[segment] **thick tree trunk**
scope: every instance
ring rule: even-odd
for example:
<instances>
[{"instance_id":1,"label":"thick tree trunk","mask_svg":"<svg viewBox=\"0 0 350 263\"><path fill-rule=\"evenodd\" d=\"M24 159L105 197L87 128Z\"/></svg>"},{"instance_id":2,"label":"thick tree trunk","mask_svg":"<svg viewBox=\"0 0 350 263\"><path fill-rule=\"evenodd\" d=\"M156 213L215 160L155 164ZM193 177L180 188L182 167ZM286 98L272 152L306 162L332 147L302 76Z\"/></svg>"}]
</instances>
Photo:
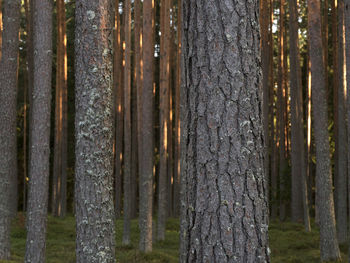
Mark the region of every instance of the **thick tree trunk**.
<instances>
[{"instance_id":1,"label":"thick tree trunk","mask_svg":"<svg viewBox=\"0 0 350 263\"><path fill-rule=\"evenodd\" d=\"M201 2L185 1L183 5L183 69L181 97L181 134L181 180L182 186L181 193L182 201L180 262L269 262L268 236L267 231L268 211L264 178L264 158L263 131L261 111L262 96L260 72L258 1L226 3L216 0Z\"/></svg>"},{"instance_id":2,"label":"thick tree trunk","mask_svg":"<svg viewBox=\"0 0 350 263\"><path fill-rule=\"evenodd\" d=\"M76 256L77 262L115 262L115 243L113 193L113 95L112 87L113 61L112 51L113 47L113 20L114 1L110 0L97 1L91 0L77 0L76 5L75 49L76 89L76 117L75 121L76 133L76 175L75 184L76 230L77 234L76 243Z\"/></svg>"},{"instance_id":3,"label":"thick tree trunk","mask_svg":"<svg viewBox=\"0 0 350 263\"><path fill-rule=\"evenodd\" d=\"M131 131L131 65L131 0L127 0L124 2L125 6L124 23L125 45L125 50L124 59L125 63L124 76L124 179L123 183L124 187L124 205L123 209L124 217L123 224L124 222L123 237L123 244L127 246L130 242L130 230L131 208Z\"/></svg>"},{"instance_id":4,"label":"thick tree trunk","mask_svg":"<svg viewBox=\"0 0 350 263\"><path fill-rule=\"evenodd\" d=\"M169 0L161 0L161 19L160 23L161 27L160 52L160 76L159 103L160 112L159 116L160 128L160 143L159 147L160 151L159 169L158 196L158 210L157 233L157 240L165 240L165 224L167 212L167 163L168 146L170 142L167 139L169 125L168 121L169 117L169 69L169 37L170 17Z\"/></svg>"},{"instance_id":5,"label":"thick tree trunk","mask_svg":"<svg viewBox=\"0 0 350 263\"><path fill-rule=\"evenodd\" d=\"M298 25L297 17L298 19L297 0L289 0L290 20L290 24L289 28L290 32L290 61L291 75L290 79L291 97L291 140L292 146L291 150L292 174L292 221L297 222L303 219L306 231L310 231L310 224L309 211L306 174L306 166L304 136L303 108L302 87L300 64Z\"/></svg>"},{"instance_id":6,"label":"thick tree trunk","mask_svg":"<svg viewBox=\"0 0 350 263\"><path fill-rule=\"evenodd\" d=\"M154 58L153 11L154 4L153 0L144 0L143 5L143 42L144 44L142 49L143 59L143 78L142 101L142 123L141 127L142 135L142 159L140 160L142 169L139 182L140 196L140 214L139 218L140 234L140 242L139 246L141 251L146 252L150 252L152 249L152 225L153 185L153 122L153 62Z\"/></svg>"},{"instance_id":7,"label":"thick tree trunk","mask_svg":"<svg viewBox=\"0 0 350 263\"><path fill-rule=\"evenodd\" d=\"M2 35L3 39L1 50L2 54L0 61L0 150L1 155L0 162L0 244L0 260L5 260L10 258L10 220L17 208L17 199L13 200L17 195L13 193L17 188L17 140L16 121L17 113L16 109L17 101L17 82L18 50L19 40L18 35L20 23L20 8L21 2L18 0L14 1L6 0L3 3L4 16L3 33ZM15 201L15 207L12 206Z\"/></svg>"},{"instance_id":8,"label":"thick tree trunk","mask_svg":"<svg viewBox=\"0 0 350 263\"><path fill-rule=\"evenodd\" d=\"M335 192L336 216L337 234L339 243L345 243L347 240L347 143L345 101L346 91L345 66L344 68L345 58L344 54L345 50L345 31L343 30L344 22L344 4L343 0L338 0L338 4L337 8L338 12L338 42L337 53L338 63L337 67L338 71L337 78L338 76L337 97L337 102L334 106L337 110L337 115L336 122L337 120L336 139L337 140L336 147L336 155L335 164L337 172L337 176L335 178Z\"/></svg>"},{"instance_id":9,"label":"thick tree trunk","mask_svg":"<svg viewBox=\"0 0 350 263\"><path fill-rule=\"evenodd\" d=\"M115 141L115 214L118 219L121 216L122 202L122 172L123 150L123 84L122 77L123 69L122 60L123 54L123 50L121 36L121 27L119 9L119 0L116 0L115 4L116 8L115 15L115 24L114 51L114 69L113 73L114 81L113 89L115 89L116 116Z\"/></svg>"},{"instance_id":10,"label":"thick tree trunk","mask_svg":"<svg viewBox=\"0 0 350 263\"><path fill-rule=\"evenodd\" d=\"M33 32L34 64L33 92L32 95L31 131L30 166L29 171L30 177L28 199L26 248L25 257L25 262L45 262L45 243L48 198L49 164L50 146L50 120L51 98L51 77L52 55L52 1L47 0L43 1L34 0L33 3Z\"/></svg>"},{"instance_id":11,"label":"thick tree trunk","mask_svg":"<svg viewBox=\"0 0 350 263\"><path fill-rule=\"evenodd\" d=\"M310 46L310 56L312 80L312 97L315 134L316 152L316 173L317 203L319 213L320 227L320 238L321 260L325 261L330 260L336 260L340 258L340 253L336 234L333 197L332 190L332 181L330 157L328 126L327 119L328 121L326 94L324 79L325 70L324 68L323 51L321 27L320 0L309 0L308 11L308 23Z\"/></svg>"}]
</instances>

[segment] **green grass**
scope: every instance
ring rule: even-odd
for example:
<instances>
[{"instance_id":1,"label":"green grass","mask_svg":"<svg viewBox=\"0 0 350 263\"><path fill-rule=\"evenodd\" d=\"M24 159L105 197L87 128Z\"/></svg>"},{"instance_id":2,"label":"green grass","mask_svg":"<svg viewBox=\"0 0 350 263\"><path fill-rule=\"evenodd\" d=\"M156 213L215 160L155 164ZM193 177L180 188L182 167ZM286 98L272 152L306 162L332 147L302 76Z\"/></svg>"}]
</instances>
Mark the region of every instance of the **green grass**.
<instances>
[{"instance_id":1,"label":"green grass","mask_svg":"<svg viewBox=\"0 0 350 263\"><path fill-rule=\"evenodd\" d=\"M270 235L270 243L272 263L305 263L320 262L319 243L319 236L317 228L313 225L313 231L310 233L305 232L302 225L298 224L288 223L271 222L269 231ZM162 242L155 242L152 253L145 254L138 251L138 224L137 220L132 220L131 235L131 245L126 247L121 245L121 236L123 225L121 220L117 220L116 225L116 230L117 234L116 243L117 262L126 263L139 262L168 263L178 262L179 232L178 234L179 224L178 219L169 219L166 228L166 240ZM50 216L48 220L47 249L46 255L48 263L66 263L75 262L75 234L74 227L75 223L74 218L70 216L64 219L54 218ZM6 262L23 262L25 243L25 220L22 214L19 215L13 224L11 236L12 248L12 260ZM347 262L346 258L347 245L341 247L344 262Z\"/></svg>"}]
</instances>

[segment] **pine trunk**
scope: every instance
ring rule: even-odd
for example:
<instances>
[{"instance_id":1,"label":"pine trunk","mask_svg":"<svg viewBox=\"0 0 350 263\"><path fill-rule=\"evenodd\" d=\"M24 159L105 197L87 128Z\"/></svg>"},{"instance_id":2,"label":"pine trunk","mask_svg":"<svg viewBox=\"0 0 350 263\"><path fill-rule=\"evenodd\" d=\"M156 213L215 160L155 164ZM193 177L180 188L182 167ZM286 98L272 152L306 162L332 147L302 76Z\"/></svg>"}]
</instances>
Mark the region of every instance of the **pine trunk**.
<instances>
[{"instance_id":1,"label":"pine trunk","mask_svg":"<svg viewBox=\"0 0 350 263\"><path fill-rule=\"evenodd\" d=\"M201 2L185 1L183 5L183 39L182 43L183 67L181 94L181 185L181 239L180 262L269 262L269 256L267 226L268 214L264 174L264 156L263 131L261 111L262 96L260 72L259 23L257 14L259 7L258 1L226 3L216 0Z\"/></svg>"},{"instance_id":2,"label":"pine trunk","mask_svg":"<svg viewBox=\"0 0 350 263\"><path fill-rule=\"evenodd\" d=\"M30 134L31 138L29 177L28 207L27 212L27 232L25 258L25 262L45 262L45 241L47 217L48 195L50 143L50 120L51 98L51 77L52 55L52 2L48 0L43 1L33 0L33 10L35 10L33 17L33 45L34 55L33 57L34 65L33 85Z\"/></svg>"},{"instance_id":3,"label":"pine trunk","mask_svg":"<svg viewBox=\"0 0 350 263\"><path fill-rule=\"evenodd\" d=\"M336 233L333 196L332 191L332 181L330 157L329 137L328 130L328 119L326 93L324 78L325 71L324 64L321 25L320 0L309 0L308 11L308 24L310 47L310 55L312 82L312 97L314 124L316 151L316 183L317 197L316 195L320 224L320 240L321 260L324 261L336 260L340 259L340 253Z\"/></svg>"},{"instance_id":4,"label":"pine trunk","mask_svg":"<svg viewBox=\"0 0 350 263\"><path fill-rule=\"evenodd\" d=\"M140 242L139 246L141 251L146 252L152 251L152 220L153 190L153 108L153 76L154 44L153 24L154 26L153 11L154 4L153 0L144 0L143 5L143 42L144 44L142 48L143 60L143 78L142 101L142 123L141 127L142 137L142 156L141 163L142 171L140 175L139 185L140 193L140 214L139 218L140 234Z\"/></svg>"},{"instance_id":5,"label":"pine trunk","mask_svg":"<svg viewBox=\"0 0 350 263\"><path fill-rule=\"evenodd\" d=\"M1 155L0 162L0 242L0 260L5 260L10 258L10 220L17 208L17 194L12 192L17 190L17 121L16 123L17 112L16 108L17 102L17 79L18 57L18 50L19 40L18 36L20 24L20 9L21 3L19 0L13 1L8 0L3 1L4 19L3 30L2 34L3 40L1 48L0 69L0 151Z\"/></svg>"},{"instance_id":6,"label":"pine trunk","mask_svg":"<svg viewBox=\"0 0 350 263\"><path fill-rule=\"evenodd\" d=\"M115 242L113 194L113 87L113 20L114 0L105 0L97 2L93 0L77 0L76 5L75 48L76 110L75 122L76 138L75 186L76 242L76 259L77 263L94 262L115 262Z\"/></svg>"}]
</instances>

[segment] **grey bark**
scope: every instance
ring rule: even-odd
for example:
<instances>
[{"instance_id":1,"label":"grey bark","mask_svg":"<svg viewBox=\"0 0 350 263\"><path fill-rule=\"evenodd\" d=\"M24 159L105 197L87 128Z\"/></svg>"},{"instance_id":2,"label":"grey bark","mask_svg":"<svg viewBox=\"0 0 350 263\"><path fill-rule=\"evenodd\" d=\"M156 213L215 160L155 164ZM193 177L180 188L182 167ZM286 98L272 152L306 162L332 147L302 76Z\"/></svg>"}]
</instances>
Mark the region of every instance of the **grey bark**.
<instances>
[{"instance_id":1,"label":"grey bark","mask_svg":"<svg viewBox=\"0 0 350 263\"><path fill-rule=\"evenodd\" d=\"M123 206L124 217L123 224L124 222L123 235L123 244L126 245L130 244L130 231L131 209L131 131L131 73L131 59L130 55L131 49L131 0L126 0L124 3L125 7L124 14L124 23L125 45L125 50L124 59L125 63L124 74L124 180L123 184L124 188L124 208Z\"/></svg>"},{"instance_id":2,"label":"grey bark","mask_svg":"<svg viewBox=\"0 0 350 263\"><path fill-rule=\"evenodd\" d=\"M267 231L268 217L264 172L264 155L262 114L261 110L262 96L259 39L259 1L240 2L210 0L208 1L184 1L183 8L182 68L181 107L181 235L180 262L269 262L268 235Z\"/></svg>"},{"instance_id":3,"label":"grey bark","mask_svg":"<svg viewBox=\"0 0 350 263\"><path fill-rule=\"evenodd\" d=\"M297 17L298 19L297 0L289 0L290 20L289 28L290 36L290 67L291 75L290 79L291 101L291 152L292 174L292 221L296 222L303 220L306 231L310 231L310 224L307 186L306 173L305 145L304 140L303 103L300 58L299 50L298 23Z\"/></svg>"},{"instance_id":4,"label":"grey bark","mask_svg":"<svg viewBox=\"0 0 350 263\"><path fill-rule=\"evenodd\" d=\"M3 2L3 30L2 34L3 40L1 48L0 69L0 151L1 155L0 160L0 247L0 259L10 259L10 220L17 208L17 204L16 193L12 192L17 190L17 140L16 121L17 113L16 109L17 101L17 79L18 47L19 43L18 35L20 23L20 9L21 1L17 0L15 1L7 0ZM12 205L15 200L15 206Z\"/></svg>"},{"instance_id":5,"label":"grey bark","mask_svg":"<svg viewBox=\"0 0 350 263\"><path fill-rule=\"evenodd\" d=\"M160 133L160 143L159 147L160 151L159 169L158 194L158 210L157 233L157 240L165 240L165 223L166 219L168 202L167 197L168 194L167 189L167 168L168 160L167 158L169 141L167 139L169 126L168 122L169 118L169 49L170 45L169 40L170 14L169 5L169 0L161 0L161 11L160 15L161 19L160 23L161 27L160 52L160 80L159 97L160 111L159 115Z\"/></svg>"},{"instance_id":6,"label":"grey bark","mask_svg":"<svg viewBox=\"0 0 350 263\"><path fill-rule=\"evenodd\" d=\"M140 196L140 210L139 214L140 238L139 247L141 251L146 252L152 251L152 225L153 185L153 115L153 61L154 57L153 10L152 0L144 0L143 5L143 46L142 50L143 58L143 79L142 102L142 115L141 119L142 142L142 159L140 160L142 169L139 182Z\"/></svg>"},{"instance_id":7,"label":"grey bark","mask_svg":"<svg viewBox=\"0 0 350 263\"><path fill-rule=\"evenodd\" d=\"M48 197L49 165L50 145L50 121L51 99L51 87L52 45L52 1L48 0L41 1L33 0L33 35L34 65L33 85L30 134L31 138L29 177L30 176L28 196L27 223L26 221L27 232L25 258L25 262L45 262L46 232Z\"/></svg>"},{"instance_id":8,"label":"grey bark","mask_svg":"<svg viewBox=\"0 0 350 263\"><path fill-rule=\"evenodd\" d=\"M113 192L113 96L112 86L113 58L112 52L113 44L114 0L104 0L100 1L88 0L76 0L75 50L76 110L75 124L76 130L76 146L75 150L76 156L75 187L76 229L76 262L115 262L115 238Z\"/></svg>"},{"instance_id":9,"label":"grey bark","mask_svg":"<svg viewBox=\"0 0 350 263\"><path fill-rule=\"evenodd\" d=\"M337 125L336 132L337 141L335 150L337 151L336 156L335 163L337 174L335 178L335 203L337 234L339 243L345 243L347 240L347 199L347 141L346 122L345 95L346 84L344 68L345 58L344 54L345 50L345 39L344 37L345 33L343 29L344 23L344 0L339 0L337 9L338 11L338 32L337 45L338 43L337 53L338 63L337 68L338 86L336 87L337 93L337 104L334 104L337 110L336 127Z\"/></svg>"},{"instance_id":10,"label":"grey bark","mask_svg":"<svg viewBox=\"0 0 350 263\"><path fill-rule=\"evenodd\" d=\"M320 0L309 0L308 11L308 24L310 47L310 56L312 80L312 97L314 124L316 151L316 194L317 204L319 213L320 227L320 240L321 260L323 261L340 259L340 253L336 233L334 210L334 205L332 189L332 180L330 158L329 138L327 121L328 119L326 97L326 93L324 81L325 68L324 67L321 25Z\"/></svg>"}]
</instances>

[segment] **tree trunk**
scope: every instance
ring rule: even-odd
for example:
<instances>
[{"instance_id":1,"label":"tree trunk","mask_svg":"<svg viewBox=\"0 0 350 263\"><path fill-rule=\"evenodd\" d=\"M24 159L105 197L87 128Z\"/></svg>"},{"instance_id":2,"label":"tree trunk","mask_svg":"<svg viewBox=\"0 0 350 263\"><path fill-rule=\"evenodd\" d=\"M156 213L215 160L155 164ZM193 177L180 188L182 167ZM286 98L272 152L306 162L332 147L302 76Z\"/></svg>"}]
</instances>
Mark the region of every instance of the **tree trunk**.
<instances>
[{"instance_id":1,"label":"tree trunk","mask_svg":"<svg viewBox=\"0 0 350 263\"><path fill-rule=\"evenodd\" d=\"M324 67L322 39L321 27L320 0L309 0L308 11L308 25L310 45L310 55L312 82L312 97L315 135L316 151L316 160L317 158L316 169L317 205L319 210L320 230L320 238L321 260L327 261L340 259L340 253L336 233L334 211L334 206L332 190L332 180L330 159L328 125L328 120L326 94L324 79L325 70Z\"/></svg>"},{"instance_id":2,"label":"tree trunk","mask_svg":"<svg viewBox=\"0 0 350 263\"><path fill-rule=\"evenodd\" d=\"M113 70L114 83L113 87L115 90L116 109L116 113L115 146L115 213L117 218L121 217L122 201L122 172L123 150L123 83L122 78L123 68L122 60L123 54L123 50L121 36L121 27L119 9L119 0L116 0L115 4L116 8L115 17L115 23L116 31L115 29L114 48L114 72Z\"/></svg>"},{"instance_id":3,"label":"tree trunk","mask_svg":"<svg viewBox=\"0 0 350 263\"><path fill-rule=\"evenodd\" d=\"M1 49L2 55L0 59L0 150L1 154L0 163L0 243L0 260L5 260L10 258L10 220L14 213L13 209L17 209L17 199L12 201L14 196L12 192L17 189L17 138L16 121L17 113L16 109L17 101L17 80L18 50L19 40L18 36L20 24L20 7L21 3L19 0L15 1L4 0L3 4L4 16L3 32L2 34L3 40ZM12 205L14 201L16 206L14 208Z\"/></svg>"},{"instance_id":4,"label":"tree trunk","mask_svg":"<svg viewBox=\"0 0 350 263\"><path fill-rule=\"evenodd\" d=\"M337 120L336 138L337 136L335 167L336 165L337 175L335 178L335 190L336 202L335 200L336 208L336 218L337 234L339 243L345 243L347 240L347 153L346 120L345 104L346 82L344 69L345 58L344 54L345 50L345 31L343 30L344 22L344 4L343 0L339 0L337 8L338 12L338 45L337 50L338 54L337 56L338 60L337 73L338 80L337 93L337 102L334 106L337 110L337 115L336 122Z\"/></svg>"},{"instance_id":5,"label":"tree trunk","mask_svg":"<svg viewBox=\"0 0 350 263\"><path fill-rule=\"evenodd\" d=\"M54 216L64 217L66 213L66 185L67 177L66 179L67 163L67 62L66 39L65 12L65 4L63 0L59 0L56 2L57 6L57 24L58 28L57 39L57 59L56 82L55 124L55 134L54 155L52 197L52 212Z\"/></svg>"},{"instance_id":6,"label":"tree trunk","mask_svg":"<svg viewBox=\"0 0 350 263\"><path fill-rule=\"evenodd\" d=\"M2 1L0 1L0 59L1 61L2 51L2 33L3 29L2 20Z\"/></svg>"},{"instance_id":7,"label":"tree trunk","mask_svg":"<svg viewBox=\"0 0 350 263\"><path fill-rule=\"evenodd\" d=\"M175 102L175 126L174 163L174 193L173 200L174 216L179 216L180 208L180 96L181 74L181 22L182 24L181 17L181 0L178 0L177 3L177 45L177 49L176 60L177 58L176 67Z\"/></svg>"},{"instance_id":8,"label":"tree trunk","mask_svg":"<svg viewBox=\"0 0 350 263\"><path fill-rule=\"evenodd\" d=\"M161 0L161 15L160 13L161 20L160 24L161 26L160 53L160 78L159 82L160 87L159 92L159 105L160 112L159 116L160 128L160 143L159 147L160 151L159 169L158 200L158 210L157 233L157 240L165 240L165 224L167 212L167 162L168 147L169 143L167 139L169 125L168 121L169 117L169 46L170 48L169 41L170 13L169 0Z\"/></svg>"},{"instance_id":9,"label":"tree trunk","mask_svg":"<svg viewBox=\"0 0 350 263\"><path fill-rule=\"evenodd\" d=\"M51 77L52 55L52 2L48 0L42 1L34 0L33 3L33 32L34 66L31 123L30 130L31 128L30 168L29 172L30 176L28 198L27 221L27 234L26 243L25 262L45 262L45 243L48 198L49 165L50 145L50 120L51 98Z\"/></svg>"},{"instance_id":10,"label":"tree trunk","mask_svg":"<svg viewBox=\"0 0 350 263\"><path fill-rule=\"evenodd\" d=\"M112 51L113 47L113 20L114 0L95 1L91 0L77 0L76 5L75 49L76 105L76 116L75 120L76 134L76 163L75 198L77 235L76 242L76 262L115 262L115 242L113 196L113 97L112 85L113 63Z\"/></svg>"},{"instance_id":11,"label":"tree trunk","mask_svg":"<svg viewBox=\"0 0 350 263\"><path fill-rule=\"evenodd\" d=\"M285 114L286 107L285 106L286 85L285 80L286 80L285 63L286 56L285 51L285 47L286 43L285 38L285 28L284 24L285 8L285 0L280 0L280 10L279 47L278 70L278 104L277 108L278 116L278 126L279 148L279 170L280 192L280 220L284 220L286 216L286 207L284 194L285 190L285 185L287 168L285 139L286 141L285 131L285 127L286 123Z\"/></svg>"},{"instance_id":12,"label":"tree trunk","mask_svg":"<svg viewBox=\"0 0 350 263\"><path fill-rule=\"evenodd\" d=\"M230 4L215 0L199 2L185 1L183 5L183 68L181 96L181 146L181 235L180 262L269 262L269 256L267 226L268 218L268 211L264 178L264 158L263 131L261 111L262 96L260 72L259 23L257 14L259 6L258 1Z\"/></svg>"},{"instance_id":13,"label":"tree trunk","mask_svg":"<svg viewBox=\"0 0 350 263\"><path fill-rule=\"evenodd\" d=\"M290 79L291 97L291 140L292 146L291 150L292 176L292 221L297 222L303 219L306 231L310 231L310 224L307 187L306 174L306 167L304 136L303 105L301 72L299 48L298 24L297 17L298 19L297 0L289 0L290 20L289 18L290 24L289 28L290 30L290 61L291 75Z\"/></svg>"},{"instance_id":14,"label":"tree trunk","mask_svg":"<svg viewBox=\"0 0 350 263\"><path fill-rule=\"evenodd\" d=\"M153 125L153 65L154 55L153 14L153 8L154 4L153 0L144 0L143 5L143 42L144 44L142 49L143 59L143 78L142 101L142 123L141 127L142 135L142 157L140 167L142 167L142 172L140 175L139 185L140 193L140 214L139 218L140 234L140 242L139 246L141 251L146 252L152 251L152 225L153 185Z\"/></svg>"}]
</instances>

